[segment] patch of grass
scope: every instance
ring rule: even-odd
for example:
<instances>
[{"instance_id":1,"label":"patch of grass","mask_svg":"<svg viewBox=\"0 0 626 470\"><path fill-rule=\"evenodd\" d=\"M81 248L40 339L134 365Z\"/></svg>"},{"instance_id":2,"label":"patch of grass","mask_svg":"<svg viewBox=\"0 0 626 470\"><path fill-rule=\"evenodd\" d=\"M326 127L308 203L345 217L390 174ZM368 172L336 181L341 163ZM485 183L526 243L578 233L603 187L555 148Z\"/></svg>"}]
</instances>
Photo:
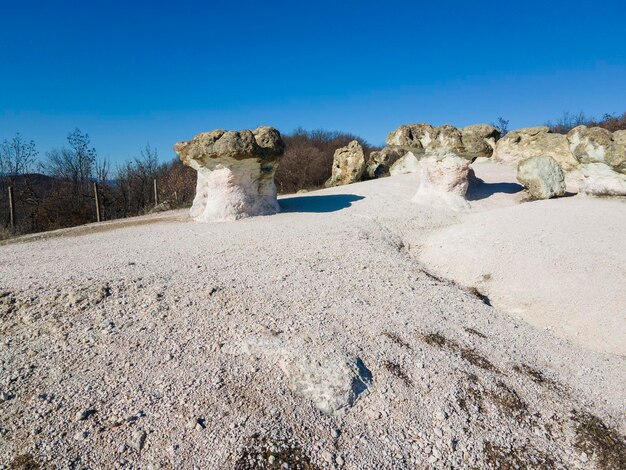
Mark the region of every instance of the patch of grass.
<instances>
[{"instance_id":1,"label":"patch of grass","mask_svg":"<svg viewBox=\"0 0 626 470\"><path fill-rule=\"evenodd\" d=\"M485 339L488 337L482 333L474 328L467 327L463 329L466 331L466 332L479 337Z\"/></svg>"},{"instance_id":2,"label":"patch of grass","mask_svg":"<svg viewBox=\"0 0 626 470\"><path fill-rule=\"evenodd\" d=\"M386 337L396 344L410 350L412 349L410 345L400 338L397 334L385 331L381 334Z\"/></svg>"},{"instance_id":3,"label":"patch of grass","mask_svg":"<svg viewBox=\"0 0 626 470\"><path fill-rule=\"evenodd\" d=\"M479 354L473 349L465 347L454 341L446 338L439 333L421 334L421 339L431 346L435 346L443 349L447 349L461 356L464 360L477 367L494 372L498 372L497 368L487 359Z\"/></svg>"},{"instance_id":4,"label":"patch of grass","mask_svg":"<svg viewBox=\"0 0 626 470\"><path fill-rule=\"evenodd\" d=\"M413 383L409 376L405 372L401 366L397 364L390 361L385 361L383 364L386 370L388 370L391 374L400 379L408 386L411 386Z\"/></svg>"},{"instance_id":5,"label":"patch of grass","mask_svg":"<svg viewBox=\"0 0 626 470\"><path fill-rule=\"evenodd\" d=\"M250 441L249 445L244 448L236 462L233 468L239 470L274 469L288 468L296 470L317 470L317 467L312 464L309 456L303 451L298 443L290 440L274 439L257 435L253 435Z\"/></svg>"},{"instance_id":6,"label":"patch of grass","mask_svg":"<svg viewBox=\"0 0 626 470\"><path fill-rule=\"evenodd\" d=\"M528 376L532 381L539 385L546 386L556 390L559 389L559 384L552 380L544 376L542 372L527 365L522 363L523 364L515 365L513 366L513 370L518 373L524 375Z\"/></svg>"},{"instance_id":7,"label":"patch of grass","mask_svg":"<svg viewBox=\"0 0 626 470\"><path fill-rule=\"evenodd\" d=\"M27 453L16 456L10 463L9 466L9 470L39 470L40 466L39 465L31 454Z\"/></svg>"},{"instance_id":8,"label":"patch of grass","mask_svg":"<svg viewBox=\"0 0 626 470\"><path fill-rule=\"evenodd\" d=\"M489 395L491 399L505 415L513 417L519 421L522 421L524 417L528 414L528 406L519 396L516 391L507 386L504 382L498 380L496 390L489 392Z\"/></svg>"},{"instance_id":9,"label":"patch of grass","mask_svg":"<svg viewBox=\"0 0 626 470\"><path fill-rule=\"evenodd\" d=\"M599 468L609 470L621 470L626 469L626 441L625 437L619 434L616 430L605 425L601 419L589 413L581 413L573 412L573 420L577 423L576 428L576 447L589 455L594 455L597 461Z\"/></svg>"},{"instance_id":10,"label":"patch of grass","mask_svg":"<svg viewBox=\"0 0 626 470\"><path fill-rule=\"evenodd\" d=\"M488 441L483 444L483 451L486 463L491 468L496 468L502 470L514 470L530 468L536 469L549 470L557 468L556 464L552 458L546 454L530 446L526 445L520 448L514 448L508 449Z\"/></svg>"}]
</instances>

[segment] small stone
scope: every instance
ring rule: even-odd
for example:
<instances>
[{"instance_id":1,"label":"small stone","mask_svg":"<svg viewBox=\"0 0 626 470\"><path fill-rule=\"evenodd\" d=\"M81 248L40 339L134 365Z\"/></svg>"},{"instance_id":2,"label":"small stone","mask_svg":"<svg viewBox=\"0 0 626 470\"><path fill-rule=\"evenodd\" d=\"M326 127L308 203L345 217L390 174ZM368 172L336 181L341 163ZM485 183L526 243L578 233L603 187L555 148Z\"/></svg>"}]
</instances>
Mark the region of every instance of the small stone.
<instances>
[{"instance_id":1,"label":"small stone","mask_svg":"<svg viewBox=\"0 0 626 470\"><path fill-rule=\"evenodd\" d=\"M276 459L274 455L270 455L268 458L268 462L271 466L272 465L275 463Z\"/></svg>"},{"instance_id":2,"label":"small stone","mask_svg":"<svg viewBox=\"0 0 626 470\"><path fill-rule=\"evenodd\" d=\"M325 451L322 453L322 457L326 462L331 463L332 463L333 459L333 454L327 451Z\"/></svg>"},{"instance_id":3,"label":"small stone","mask_svg":"<svg viewBox=\"0 0 626 470\"><path fill-rule=\"evenodd\" d=\"M80 431L82 432L79 432L74 435L74 439L78 441L84 441L88 436L88 432L84 431Z\"/></svg>"},{"instance_id":4,"label":"small stone","mask_svg":"<svg viewBox=\"0 0 626 470\"><path fill-rule=\"evenodd\" d=\"M137 430L132 433L131 439L128 444L129 446L137 451L141 451L143 449L147 435L145 431L141 430Z\"/></svg>"},{"instance_id":5,"label":"small stone","mask_svg":"<svg viewBox=\"0 0 626 470\"><path fill-rule=\"evenodd\" d=\"M335 461L338 466L342 466L344 463L344 459L339 455L338 455L335 460Z\"/></svg>"},{"instance_id":6,"label":"small stone","mask_svg":"<svg viewBox=\"0 0 626 470\"><path fill-rule=\"evenodd\" d=\"M86 410L78 411L76 414L76 420L79 421L85 420L87 419L94 414L95 414L95 410L91 409L84 409Z\"/></svg>"},{"instance_id":7,"label":"small stone","mask_svg":"<svg viewBox=\"0 0 626 470\"><path fill-rule=\"evenodd\" d=\"M443 431L440 427L434 429L434 431L435 435L441 438L442 436L443 438Z\"/></svg>"},{"instance_id":8,"label":"small stone","mask_svg":"<svg viewBox=\"0 0 626 470\"><path fill-rule=\"evenodd\" d=\"M339 437L340 433L341 432L337 429L333 429L331 432L332 437L335 438Z\"/></svg>"}]
</instances>

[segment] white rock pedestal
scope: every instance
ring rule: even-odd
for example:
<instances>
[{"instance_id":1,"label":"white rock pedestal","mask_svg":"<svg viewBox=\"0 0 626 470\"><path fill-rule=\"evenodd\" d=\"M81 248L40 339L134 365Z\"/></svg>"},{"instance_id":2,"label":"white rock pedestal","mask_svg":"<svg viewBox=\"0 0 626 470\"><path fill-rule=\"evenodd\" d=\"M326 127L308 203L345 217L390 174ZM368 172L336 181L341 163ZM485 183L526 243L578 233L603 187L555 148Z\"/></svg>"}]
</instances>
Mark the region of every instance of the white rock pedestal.
<instances>
[{"instance_id":1,"label":"white rock pedestal","mask_svg":"<svg viewBox=\"0 0 626 470\"><path fill-rule=\"evenodd\" d=\"M191 140L177 143L174 149L184 164L198 171L196 194L189 214L194 220L202 222L235 220L246 217L273 214L279 211L274 176L279 160L284 151L284 144L279 132L274 128L263 126L254 130L232 131L217 130L199 134Z\"/></svg>"},{"instance_id":2,"label":"white rock pedestal","mask_svg":"<svg viewBox=\"0 0 626 470\"><path fill-rule=\"evenodd\" d=\"M468 187L468 178L470 161L453 154L448 154L442 157L434 157L422 158L419 162L420 183L412 202L428 205L443 205L456 210L462 210L470 206L465 198Z\"/></svg>"}]
</instances>

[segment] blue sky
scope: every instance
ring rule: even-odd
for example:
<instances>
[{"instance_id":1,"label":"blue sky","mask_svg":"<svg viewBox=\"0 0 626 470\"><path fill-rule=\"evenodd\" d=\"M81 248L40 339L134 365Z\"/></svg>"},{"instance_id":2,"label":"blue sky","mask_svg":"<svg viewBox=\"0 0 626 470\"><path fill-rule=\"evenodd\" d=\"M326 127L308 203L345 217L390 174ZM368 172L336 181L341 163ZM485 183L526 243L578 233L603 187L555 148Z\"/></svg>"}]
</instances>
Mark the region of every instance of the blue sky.
<instances>
[{"instance_id":1,"label":"blue sky","mask_svg":"<svg viewBox=\"0 0 626 470\"><path fill-rule=\"evenodd\" d=\"M509 120L513 129L557 119L564 111L582 111L593 116L626 111L626 1L467 2L377 2L363 1L299 2L169 1L133 2L0 0L0 141L18 132L35 141L41 153L65 144L66 133L77 127L89 134L100 155L119 162L137 154L147 142L158 149L162 159L170 159L174 142L214 128L238 129L270 124L287 133L298 126L348 131L362 136L372 143L381 144L389 131L406 122L450 123L459 126L480 122L494 122L499 115Z\"/></svg>"}]
</instances>

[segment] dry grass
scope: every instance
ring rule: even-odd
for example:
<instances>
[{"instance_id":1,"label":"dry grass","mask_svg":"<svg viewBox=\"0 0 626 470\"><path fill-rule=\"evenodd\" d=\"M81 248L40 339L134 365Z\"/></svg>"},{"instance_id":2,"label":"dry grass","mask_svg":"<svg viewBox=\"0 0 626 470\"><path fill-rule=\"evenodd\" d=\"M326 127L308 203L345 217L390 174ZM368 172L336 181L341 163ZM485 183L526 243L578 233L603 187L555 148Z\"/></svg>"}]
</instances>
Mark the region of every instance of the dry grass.
<instances>
[{"instance_id":1,"label":"dry grass","mask_svg":"<svg viewBox=\"0 0 626 470\"><path fill-rule=\"evenodd\" d=\"M621 470L626 469L626 441L625 437L619 434L616 430L605 425L599 417L586 413L574 413L573 419L576 423L576 447L588 454L595 456L599 468L609 470Z\"/></svg>"}]
</instances>

